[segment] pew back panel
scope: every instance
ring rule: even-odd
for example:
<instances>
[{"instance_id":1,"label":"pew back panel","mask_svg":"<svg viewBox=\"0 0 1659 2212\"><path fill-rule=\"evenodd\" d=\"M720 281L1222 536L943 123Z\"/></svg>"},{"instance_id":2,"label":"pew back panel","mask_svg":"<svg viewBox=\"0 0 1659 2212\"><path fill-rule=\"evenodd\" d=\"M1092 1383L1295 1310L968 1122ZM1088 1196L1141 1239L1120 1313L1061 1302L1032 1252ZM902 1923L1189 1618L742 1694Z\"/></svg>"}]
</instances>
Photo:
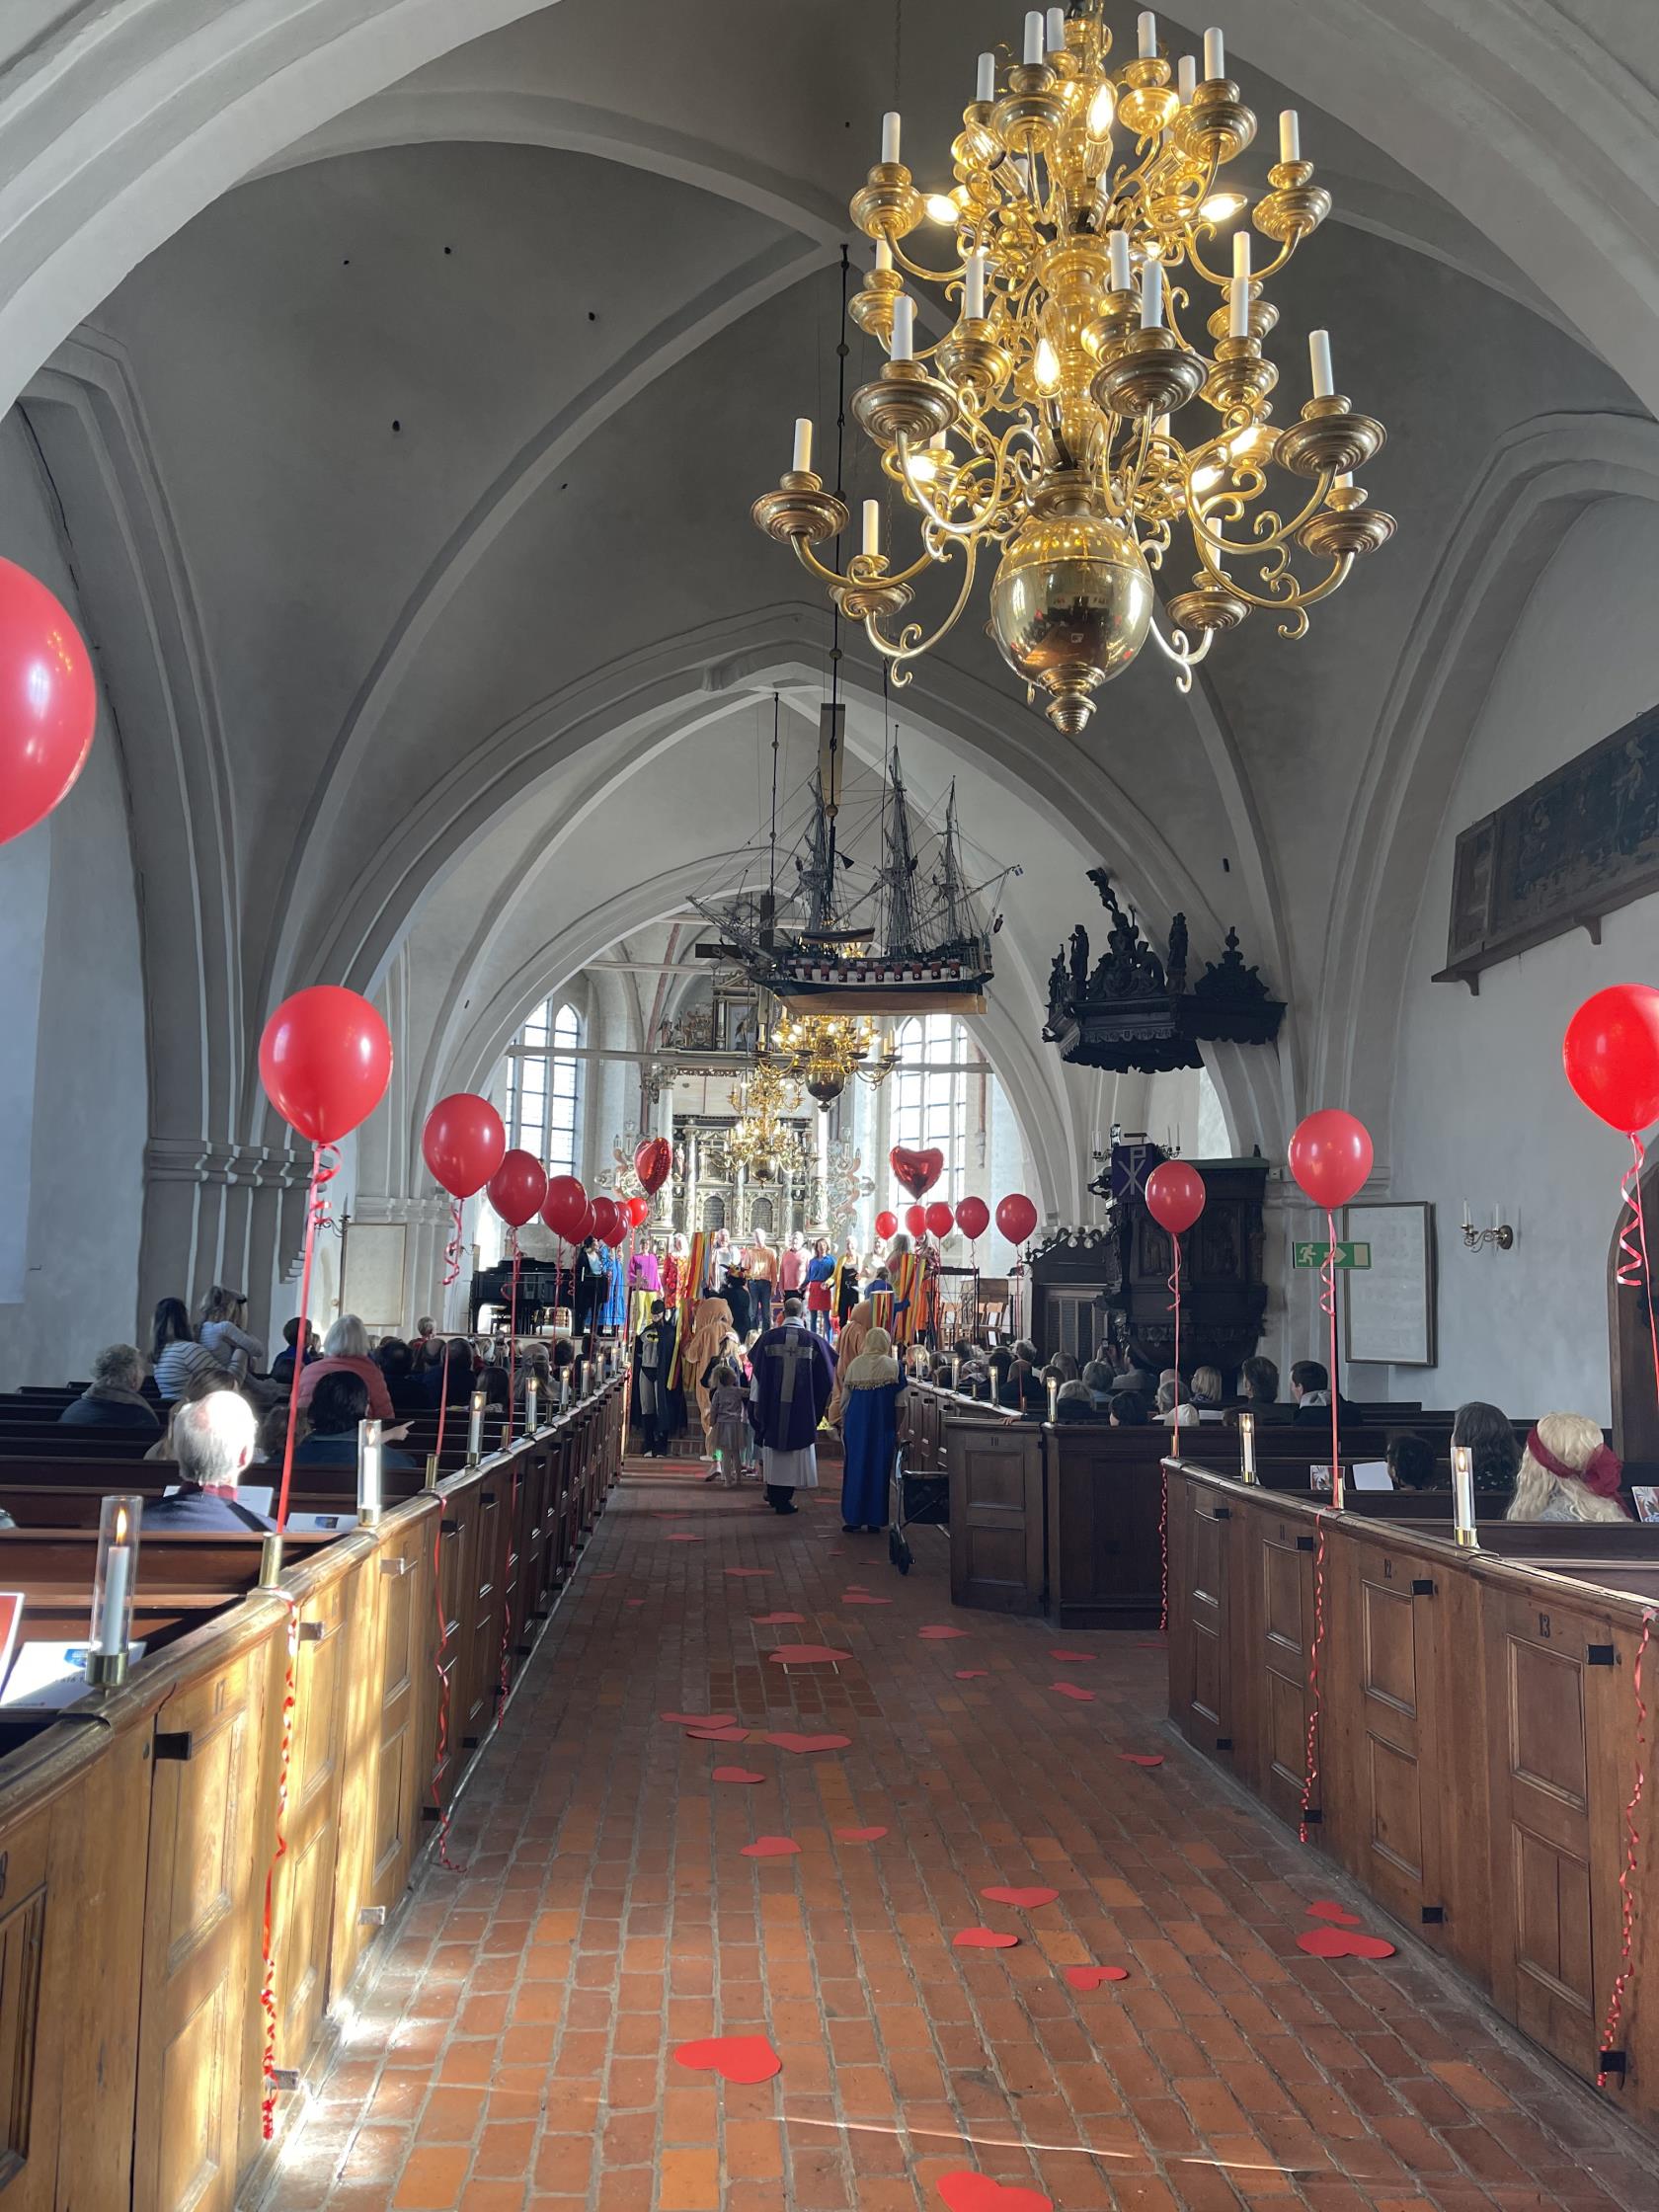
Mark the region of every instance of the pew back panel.
<instances>
[{"instance_id":1,"label":"pew back panel","mask_svg":"<svg viewBox=\"0 0 1659 2212\"><path fill-rule=\"evenodd\" d=\"M1016 1614L1041 1614L1044 1594L1043 1441L1039 1427L1014 1418L990 1418L958 1420L949 1426L951 1594L954 1604Z\"/></svg>"}]
</instances>

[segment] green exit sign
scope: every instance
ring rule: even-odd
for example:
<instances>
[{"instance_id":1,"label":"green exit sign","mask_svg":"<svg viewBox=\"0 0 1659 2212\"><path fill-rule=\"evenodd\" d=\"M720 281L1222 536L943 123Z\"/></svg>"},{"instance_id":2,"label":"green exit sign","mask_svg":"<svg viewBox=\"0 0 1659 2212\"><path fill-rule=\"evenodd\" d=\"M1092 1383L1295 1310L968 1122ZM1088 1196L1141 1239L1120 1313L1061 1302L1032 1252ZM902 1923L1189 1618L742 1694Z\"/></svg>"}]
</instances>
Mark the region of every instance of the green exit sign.
<instances>
[{"instance_id":1,"label":"green exit sign","mask_svg":"<svg viewBox=\"0 0 1659 2212\"><path fill-rule=\"evenodd\" d=\"M1294 1266L1299 1269L1323 1267L1328 1255L1334 1251L1334 1266L1339 1269L1367 1270L1371 1268L1371 1245L1365 1241L1341 1241L1332 1246L1323 1240L1313 1242L1297 1242L1293 1248Z\"/></svg>"}]
</instances>

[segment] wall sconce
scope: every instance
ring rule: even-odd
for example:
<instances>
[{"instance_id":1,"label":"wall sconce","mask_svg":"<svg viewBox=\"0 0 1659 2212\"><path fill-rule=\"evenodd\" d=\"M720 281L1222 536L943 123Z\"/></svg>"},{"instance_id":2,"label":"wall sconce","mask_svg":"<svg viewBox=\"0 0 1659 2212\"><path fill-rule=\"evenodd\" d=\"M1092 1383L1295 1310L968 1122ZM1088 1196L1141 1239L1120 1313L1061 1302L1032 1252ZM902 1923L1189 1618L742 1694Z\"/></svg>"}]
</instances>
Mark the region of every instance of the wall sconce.
<instances>
[{"instance_id":1,"label":"wall sconce","mask_svg":"<svg viewBox=\"0 0 1659 2212\"><path fill-rule=\"evenodd\" d=\"M1475 1227L1468 1204L1464 1201L1462 1207L1462 1231L1465 1248L1478 1250L1489 1246L1506 1251L1512 1248L1516 1240L1516 1232L1513 1226L1502 1220L1502 1207L1494 1205L1492 1223L1489 1227Z\"/></svg>"}]
</instances>

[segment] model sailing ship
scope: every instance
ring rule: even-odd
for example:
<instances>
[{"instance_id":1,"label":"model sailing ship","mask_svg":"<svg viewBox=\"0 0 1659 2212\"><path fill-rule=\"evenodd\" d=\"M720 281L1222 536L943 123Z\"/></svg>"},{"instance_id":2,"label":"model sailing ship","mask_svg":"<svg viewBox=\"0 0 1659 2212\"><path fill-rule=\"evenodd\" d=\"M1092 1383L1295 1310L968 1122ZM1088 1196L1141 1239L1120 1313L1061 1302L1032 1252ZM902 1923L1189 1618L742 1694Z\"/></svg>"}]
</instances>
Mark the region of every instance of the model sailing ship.
<instances>
[{"instance_id":1,"label":"model sailing ship","mask_svg":"<svg viewBox=\"0 0 1659 2212\"><path fill-rule=\"evenodd\" d=\"M986 987L992 977L991 938L1002 926L997 900L1011 868L975 887L966 881L953 783L939 832L916 824L894 750L883 798L882 858L866 890L855 888L862 869L836 845L835 816L826 802L822 777L814 779L811 821L794 858L796 881L792 894L745 890L726 902L693 902L724 933L727 945L751 979L796 1012L868 1014L871 1018L920 1012L984 1012ZM992 914L988 927L982 898Z\"/></svg>"}]
</instances>

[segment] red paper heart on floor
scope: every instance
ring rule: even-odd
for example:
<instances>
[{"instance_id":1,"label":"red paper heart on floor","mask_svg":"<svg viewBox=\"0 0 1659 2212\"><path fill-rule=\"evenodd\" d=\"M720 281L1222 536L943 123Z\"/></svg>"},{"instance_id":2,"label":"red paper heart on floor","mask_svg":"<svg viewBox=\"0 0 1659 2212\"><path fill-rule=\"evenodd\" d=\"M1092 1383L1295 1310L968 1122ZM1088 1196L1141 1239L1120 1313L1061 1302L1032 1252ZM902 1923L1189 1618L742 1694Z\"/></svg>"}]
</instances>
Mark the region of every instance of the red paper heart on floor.
<instances>
[{"instance_id":1,"label":"red paper heart on floor","mask_svg":"<svg viewBox=\"0 0 1659 2212\"><path fill-rule=\"evenodd\" d=\"M988 1678L989 1670L979 1669L957 1670L955 1680L966 1681Z\"/></svg>"},{"instance_id":2,"label":"red paper heart on floor","mask_svg":"<svg viewBox=\"0 0 1659 2212\"><path fill-rule=\"evenodd\" d=\"M636 1608L643 1607L646 1601L641 1598L630 1598L625 1601L626 1606L630 1608Z\"/></svg>"},{"instance_id":3,"label":"red paper heart on floor","mask_svg":"<svg viewBox=\"0 0 1659 2212\"><path fill-rule=\"evenodd\" d=\"M857 1592L848 1592L843 1595L842 1603L848 1606L883 1606L891 1604L893 1600L889 1597Z\"/></svg>"},{"instance_id":4,"label":"red paper heart on floor","mask_svg":"<svg viewBox=\"0 0 1659 2212\"><path fill-rule=\"evenodd\" d=\"M1074 1662L1092 1662L1101 1655L1093 1651L1057 1648L1049 1651L1048 1656L1053 1660L1060 1663Z\"/></svg>"},{"instance_id":5,"label":"red paper heart on floor","mask_svg":"<svg viewBox=\"0 0 1659 2212\"><path fill-rule=\"evenodd\" d=\"M795 1754L805 1755L849 1747L851 1739L844 1735L830 1733L814 1735L791 1732L770 1732L755 1739Z\"/></svg>"},{"instance_id":6,"label":"red paper heart on floor","mask_svg":"<svg viewBox=\"0 0 1659 2212\"><path fill-rule=\"evenodd\" d=\"M1298 1945L1310 1955L1325 1959L1352 1957L1379 1959L1394 1955L1396 1947L1382 1938L1334 1927L1322 1927L1300 1934L1297 1937Z\"/></svg>"},{"instance_id":7,"label":"red paper heart on floor","mask_svg":"<svg viewBox=\"0 0 1659 2212\"><path fill-rule=\"evenodd\" d=\"M734 1726L715 1729L691 1729L686 1731L687 1740L711 1742L743 1742L748 1740L750 1731L742 1726Z\"/></svg>"},{"instance_id":8,"label":"red paper heart on floor","mask_svg":"<svg viewBox=\"0 0 1659 2212\"><path fill-rule=\"evenodd\" d=\"M1050 1686L1054 1692L1076 1701L1094 1701L1095 1693L1079 1686L1065 1682L1056 1682Z\"/></svg>"},{"instance_id":9,"label":"red paper heart on floor","mask_svg":"<svg viewBox=\"0 0 1659 2212\"><path fill-rule=\"evenodd\" d=\"M767 1615L751 1617L753 1623L760 1625L789 1624L803 1624L807 1617L797 1613L785 1612L775 1612Z\"/></svg>"},{"instance_id":10,"label":"red paper heart on floor","mask_svg":"<svg viewBox=\"0 0 1659 2212\"><path fill-rule=\"evenodd\" d=\"M662 1721L689 1728L701 1728L712 1729L728 1727L736 1724L737 1716L728 1712L718 1713L695 1714L684 1712L664 1712L659 1715Z\"/></svg>"},{"instance_id":11,"label":"red paper heart on floor","mask_svg":"<svg viewBox=\"0 0 1659 2212\"><path fill-rule=\"evenodd\" d=\"M781 2058L764 2036L711 2037L682 2044L674 2050L675 2062L691 2071L713 2072L728 2083L755 2084L776 2076L781 2070Z\"/></svg>"},{"instance_id":12,"label":"red paper heart on floor","mask_svg":"<svg viewBox=\"0 0 1659 2212\"><path fill-rule=\"evenodd\" d=\"M734 1766L721 1766L713 1770L711 1780L719 1783L751 1784L759 1783L765 1778L762 1774Z\"/></svg>"},{"instance_id":13,"label":"red paper heart on floor","mask_svg":"<svg viewBox=\"0 0 1659 2212\"><path fill-rule=\"evenodd\" d=\"M1128 1979L1128 1970L1114 1966L1084 1965L1065 1968L1065 1980L1071 1989L1084 1991Z\"/></svg>"},{"instance_id":14,"label":"red paper heart on floor","mask_svg":"<svg viewBox=\"0 0 1659 2212\"><path fill-rule=\"evenodd\" d=\"M921 1627L918 1631L918 1636L924 1640L941 1640L966 1636L970 1632L954 1625L930 1625Z\"/></svg>"},{"instance_id":15,"label":"red paper heart on floor","mask_svg":"<svg viewBox=\"0 0 1659 2212\"><path fill-rule=\"evenodd\" d=\"M773 1836L762 1836L742 1848L742 1855L755 1858L764 1858L799 1855L801 1847L791 1839Z\"/></svg>"},{"instance_id":16,"label":"red paper heart on floor","mask_svg":"<svg viewBox=\"0 0 1659 2212\"><path fill-rule=\"evenodd\" d=\"M1054 2212L1053 2200L1033 2189L999 2182L989 2176L969 2171L958 2171L941 2175L936 2184L940 2195L951 2212Z\"/></svg>"},{"instance_id":17,"label":"red paper heart on floor","mask_svg":"<svg viewBox=\"0 0 1659 2212\"><path fill-rule=\"evenodd\" d=\"M1309 1916L1350 1928L1360 1928L1364 1923L1336 1900L1321 1899L1308 1905L1305 1910Z\"/></svg>"},{"instance_id":18,"label":"red paper heart on floor","mask_svg":"<svg viewBox=\"0 0 1659 2212\"><path fill-rule=\"evenodd\" d=\"M729 1566L724 1570L727 1576L741 1578L763 1577L769 1570L752 1567L739 1567Z\"/></svg>"},{"instance_id":19,"label":"red paper heart on floor","mask_svg":"<svg viewBox=\"0 0 1659 2212\"><path fill-rule=\"evenodd\" d=\"M702 1541L701 1538L692 1534L671 1534L667 1540L684 1543L698 1543Z\"/></svg>"},{"instance_id":20,"label":"red paper heart on floor","mask_svg":"<svg viewBox=\"0 0 1659 2212\"><path fill-rule=\"evenodd\" d=\"M959 1932L953 1938L953 1946L958 1947L995 1949L1014 1947L1019 1943L1019 1937L1015 1935L1002 1933L984 1928L972 1928Z\"/></svg>"},{"instance_id":21,"label":"red paper heart on floor","mask_svg":"<svg viewBox=\"0 0 1659 2212\"><path fill-rule=\"evenodd\" d=\"M835 1647L802 1643L776 1647L767 1654L770 1663L791 1664L830 1663L851 1659L852 1652Z\"/></svg>"},{"instance_id":22,"label":"red paper heart on floor","mask_svg":"<svg viewBox=\"0 0 1659 2212\"><path fill-rule=\"evenodd\" d=\"M1055 1902L1060 1894L1055 1888L1040 1886L995 1886L982 1889L980 1895L987 1900L1024 1909L1031 1909Z\"/></svg>"},{"instance_id":23,"label":"red paper heart on floor","mask_svg":"<svg viewBox=\"0 0 1659 2212\"><path fill-rule=\"evenodd\" d=\"M864 1843L877 1841L887 1836L889 1832L883 1825L874 1827L837 1829L833 1831L835 1837L839 1840Z\"/></svg>"},{"instance_id":24,"label":"red paper heart on floor","mask_svg":"<svg viewBox=\"0 0 1659 2212\"><path fill-rule=\"evenodd\" d=\"M1120 1752L1118 1756L1122 1761L1146 1768L1161 1766L1164 1762L1164 1755L1128 1752Z\"/></svg>"}]
</instances>

